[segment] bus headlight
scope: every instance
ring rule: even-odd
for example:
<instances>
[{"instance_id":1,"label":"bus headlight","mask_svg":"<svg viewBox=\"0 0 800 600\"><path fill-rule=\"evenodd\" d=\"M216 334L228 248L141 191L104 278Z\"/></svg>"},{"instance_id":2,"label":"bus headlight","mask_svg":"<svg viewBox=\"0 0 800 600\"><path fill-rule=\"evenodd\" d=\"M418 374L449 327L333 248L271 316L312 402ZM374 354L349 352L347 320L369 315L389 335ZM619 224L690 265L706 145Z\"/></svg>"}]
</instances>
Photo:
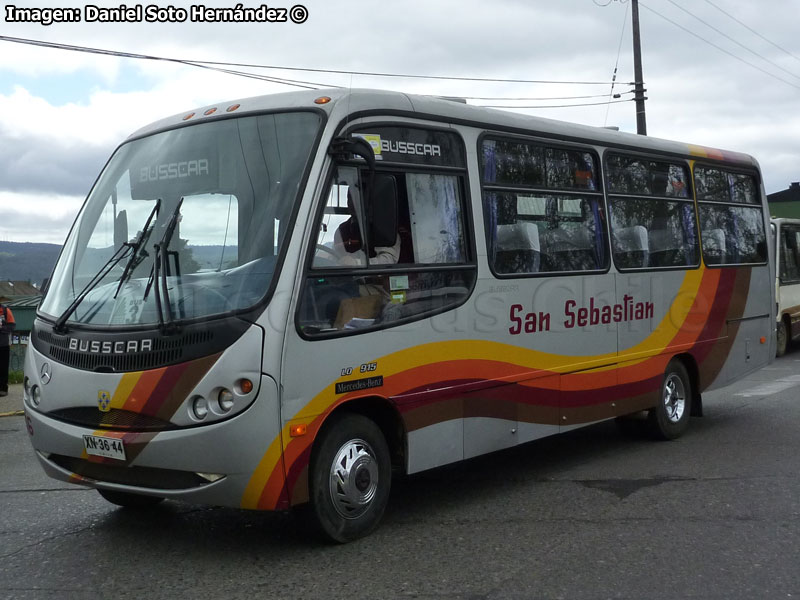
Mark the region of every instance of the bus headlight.
<instances>
[{"instance_id":1,"label":"bus headlight","mask_svg":"<svg viewBox=\"0 0 800 600\"><path fill-rule=\"evenodd\" d=\"M31 383L30 379L26 376L25 376L23 381L23 385L24 393L25 398L30 398L31 396Z\"/></svg>"},{"instance_id":2,"label":"bus headlight","mask_svg":"<svg viewBox=\"0 0 800 600\"><path fill-rule=\"evenodd\" d=\"M223 388L218 395L218 402L220 411L224 413L229 412L233 408L234 404L234 398L233 394L230 390Z\"/></svg>"},{"instance_id":3,"label":"bus headlight","mask_svg":"<svg viewBox=\"0 0 800 600\"><path fill-rule=\"evenodd\" d=\"M205 419L208 414L209 410L208 402L205 398L201 396L197 396L192 403L192 412L195 419L200 420Z\"/></svg>"},{"instance_id":4,"label":"bus headlight","mask_svg":"<svg viewBox=\"0 0 800 600\"><path fill-rule=\"evenodd\" d=\"M31 390L31 398L34 406L38 407L41 401L41 389L38 385L34 385Z\"/></svg>"}]
</instances>

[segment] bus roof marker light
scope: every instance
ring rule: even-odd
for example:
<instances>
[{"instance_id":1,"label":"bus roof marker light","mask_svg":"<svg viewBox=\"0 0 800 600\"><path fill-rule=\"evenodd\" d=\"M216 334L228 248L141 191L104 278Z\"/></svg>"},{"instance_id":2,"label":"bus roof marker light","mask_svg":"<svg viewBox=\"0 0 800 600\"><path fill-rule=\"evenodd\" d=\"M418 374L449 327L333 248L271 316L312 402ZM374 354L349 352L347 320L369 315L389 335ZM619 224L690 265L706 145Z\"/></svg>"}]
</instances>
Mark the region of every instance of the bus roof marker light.
<instances>
[{"instance_id":1,"label":"bus roof marker light","mask_svg":"<svg viewBox=\"0 0 800 600\"><path fill-rule=\"evenodd\" d=\"M314 101L315 104L322 105L326 104L331 102L331 98L327 96L323 96L316 98Z\"/></svg>"},{"instance_id":2,"label":"bus roof marker light","mask_svg":"<svg viewBox=\"0 0 800 600\"><path fill-rule=\"evenodd\" d=\"M183 117L182 121L183 120L186 121L192 118L197 113L192 112Z\"/></svg>"},{"instance_id":3,"label":"bus roof marker light","mask_svg":"<svg viewBox=\"0 0 800 600\"><path fill-rule=\"evenodd\" d=\"M226 112L233 112L240 108L240 104L234 104L228 107L227 106Z\"/></svg>"},{"instance_id":4,"label":"bus roof marker light","mask_svg":"<svg viewBox=\"0 0 800 600\"><path fill-rule=\"evenodd\" d=\"M204 112L204 116L208 116L216 112L218 108L214 107L209 109Z\"/></svg>"}]
</instances>

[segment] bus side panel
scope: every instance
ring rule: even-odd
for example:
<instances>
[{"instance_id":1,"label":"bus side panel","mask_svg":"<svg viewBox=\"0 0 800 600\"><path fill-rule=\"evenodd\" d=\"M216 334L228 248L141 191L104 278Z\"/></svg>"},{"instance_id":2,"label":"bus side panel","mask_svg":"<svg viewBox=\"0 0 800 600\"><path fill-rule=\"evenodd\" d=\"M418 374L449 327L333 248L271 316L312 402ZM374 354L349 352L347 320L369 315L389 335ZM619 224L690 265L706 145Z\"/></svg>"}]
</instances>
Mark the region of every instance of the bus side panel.
<instances>
[{"instance_id":1,"label":"bus side panel","mask_svg":"<svg viewBox=\"0 0 800 600\"><path fill-rule=\"evenodd\" d=\"M775 354L772 339L774 332L771 305L762 301L763 291L772 285L769 266L709 269L718 273L719 283L717 293L710 311L708 325L703 330L700 344L692 352L699 366L699 391L722 387L768 364Z\"/></svg>"}]
</instances>

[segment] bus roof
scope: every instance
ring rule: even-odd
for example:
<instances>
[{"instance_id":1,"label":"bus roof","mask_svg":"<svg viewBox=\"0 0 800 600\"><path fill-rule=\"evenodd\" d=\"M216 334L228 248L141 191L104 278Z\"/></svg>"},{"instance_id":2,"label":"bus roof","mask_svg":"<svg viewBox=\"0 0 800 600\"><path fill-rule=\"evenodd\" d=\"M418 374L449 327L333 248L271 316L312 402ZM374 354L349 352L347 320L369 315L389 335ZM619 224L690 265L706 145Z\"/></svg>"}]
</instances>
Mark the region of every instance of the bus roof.
<instances>
[{"instance_id":1,"label":"bus roof","mask_svg":"<svg viewBox=\"0 0 800 600\"><path fill-rule=\"evenodd\" d=\"M741 164L747 166L757 166L757 161L748 154L695 145L551 119L503 110L475 106L439 97L407 94L393 91L365 89L320 89L315 90L280 93L223 102L173 115L143 127L131 135L130 139L201 120L213 120L228 116L284 109L322 109L332 119L342 120L370 114L394 114L524 134L533 134L569 141L591 142L603 145L716 160ZM322 104L314 103L320 97L330 97L330 102Z\"/></svg>"}]
</instances>

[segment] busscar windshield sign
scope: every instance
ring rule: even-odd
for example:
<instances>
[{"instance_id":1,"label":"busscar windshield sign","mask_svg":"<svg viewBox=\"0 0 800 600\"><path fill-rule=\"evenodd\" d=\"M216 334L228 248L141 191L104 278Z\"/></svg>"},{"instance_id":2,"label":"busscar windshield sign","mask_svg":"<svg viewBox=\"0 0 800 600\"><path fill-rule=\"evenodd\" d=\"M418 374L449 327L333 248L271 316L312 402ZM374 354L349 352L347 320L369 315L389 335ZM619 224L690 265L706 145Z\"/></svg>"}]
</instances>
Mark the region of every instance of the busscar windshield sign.
<instances>
[{"instance_id":1,"label":"busscar windshield sign","mask_svg":"<svg viewBox=\"0 0 800 600\"><path fill-rule=\"evenodd\" d=\"M370 143L377 161L408 163L436 166L463 167L465 163L462 146L457 135L450 132L414 128L392 127L371 127L353 134Z\"/></svg>"},{"instance_id":2,"label":"busscar windshield sign","mask_svg":"<svg viewBox=\"0 0 800 600\"><path fill-rule=\"evenodd\" d=\"M137 162L132 165L130 173L132 194L135 199L145 199L177 197L203 192L210 193L219 190L219 161L215 147L196 148L177 148L178 152L171 152L149 157L145 162Z\"/></svg>"}]
</instances>

